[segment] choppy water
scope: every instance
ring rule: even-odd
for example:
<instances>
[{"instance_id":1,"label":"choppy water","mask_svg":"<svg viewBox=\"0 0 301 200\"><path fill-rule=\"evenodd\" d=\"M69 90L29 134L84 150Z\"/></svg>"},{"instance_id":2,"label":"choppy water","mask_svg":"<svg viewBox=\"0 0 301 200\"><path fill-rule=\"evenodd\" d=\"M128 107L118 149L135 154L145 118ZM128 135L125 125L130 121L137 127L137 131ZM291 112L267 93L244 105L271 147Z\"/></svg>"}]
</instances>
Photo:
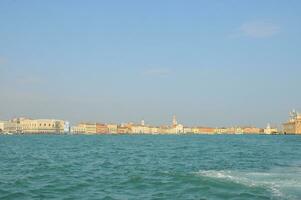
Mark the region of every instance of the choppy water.
<instances>
[{"instance_id":1,"label":"choppy water","mask_svg":"<svg viewBox=\"0 0 301 200\"><path fill-rule=\"evenodd\" d=\"M111 135L101 136L70 136L48 135L31 135L27 136L0 136L0 199L156 199L276 199L301 199L301 136L262 136L240 135L217 135L211 136L201 135L173 136L169 135L147 136L115 136Z\"/></svg>"}]
</instances>

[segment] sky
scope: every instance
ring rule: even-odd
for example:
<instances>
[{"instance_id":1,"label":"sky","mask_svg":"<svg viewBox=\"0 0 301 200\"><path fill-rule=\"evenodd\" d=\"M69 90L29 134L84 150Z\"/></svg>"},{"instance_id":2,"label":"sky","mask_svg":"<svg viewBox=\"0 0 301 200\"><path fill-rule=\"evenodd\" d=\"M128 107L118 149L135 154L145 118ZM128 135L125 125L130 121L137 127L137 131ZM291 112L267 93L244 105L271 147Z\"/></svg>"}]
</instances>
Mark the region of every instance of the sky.
<instances>
[{"instance_id":1,"label":"sky","mask_svg":"<svg viewBox=\"0 0 301 200\"><path fill-rule=\"evenodd\" d=\"M230 0L191 0L187 1L173 0L154 0L150 1L128 0L87 0L53 0L49 1L29 0L1 0L0 5L0 119L7 119L20 116L35 118L52 118L68 120L74 124L81 121L112 122L120 123L132 121L137 123L144 119L146 123L158 125L171 123L172 115L176 115L179 122L188 126L197 125L219 127L224 126L245 125L265 127L267 123L279 125L288 119L288 112L294 109L301 111L301 12L301 1L297 0L248 0L244 1Z\"/></svg>"}]
</instances>

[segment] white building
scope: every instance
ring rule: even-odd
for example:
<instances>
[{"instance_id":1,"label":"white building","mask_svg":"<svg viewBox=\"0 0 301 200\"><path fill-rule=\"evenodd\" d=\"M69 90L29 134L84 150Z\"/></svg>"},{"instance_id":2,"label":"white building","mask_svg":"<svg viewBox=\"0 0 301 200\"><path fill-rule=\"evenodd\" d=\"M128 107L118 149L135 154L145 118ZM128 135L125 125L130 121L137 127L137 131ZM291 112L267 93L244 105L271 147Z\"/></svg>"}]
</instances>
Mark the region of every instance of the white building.
<instances>
[{"instance_id":1,"label":"white building","mask_svg":"<svg viewBox=\"0 0 301 200\"><path fill-rule=\"evenodd\" d=\"M183 125L179 124L178 124L172 128L172 133L175 134L183 134L184 133L184 129Z\"/></svg>"},{"instance_id":2,"label":"white building","mask_svg":"<svg viewBox=\"0 0 301 200\"><path fill-rule=\"evenodd\" d=\"M148 126L136 125L132 125L131 128L131 133L136 134L150 134L151 132L151 128Z\"/></svg>"},{"instance_id":3,"label":"white building","mask_svg":"<svg viewBox=\"0 0 301 200\"><path fill-rule=\"evenodd\" d=\"M22 128L22 132L25 133L64 133L65 126L65 122L63 120L49 119L34 119L36 120L30 119L23 119L19 121Z\"/></svg>"},{"instance_id":4,"label":"white building","mask_svg":"<svg viewBox=\"0 0 301 200\"><path fill-rule=\"evenodd\" d=\"M172 123L171 133L174 134L183 134L184 132L184 126L182 124L178 124L177 119L176 121L176 117L174 114L173 118Z\"/></svg>"},{"instance_id":5,"label":"white building","mask_svg":"<svg viewBox=\"0 0 301 200\"><path fill-rule=\"evenodd\" d=\"M70 123L67 121L65 121L64 126L64 132L66 133L70 133L71 129L70 131Z\"/></svg>"},{"instance_id":6,"label":"white building","mask_svg":"<svg viewBox=\"0 0 301 200\"><path fill-rule=\"evenodd\" d=\"M193 129L190 127L184 127L184 133L188 134L193 133Z\"/></svg>"},{"instance_id":7,"label":"white building","mask_svg":"<svg viewBox=\"0 0 301 200\"><path fill-rule=\"evenodd\" d=\"M264 133L267 134L274 134L278 132L279 131L275 128L271 128L270 124L267 124L267 126L264 130Z\"/></svg>"},{"instance_id":8,"label":"white building","mask_svg":"<svg viewBox=\"0 0 301 200\"><path fill-rule=\"evenodd\" d=\"M116 124L107 124L108 130L109 133L112 134L117 134L118 125Z\"/></svg>"},{"instance_id":9,"label":"white building","mask_svg":"<svg viewBox=\"0 0 301 200\"><path fill-rule=\"evenodd\" d=\"M21 133L22 131L22 127L20 126L21 125L15 122L5 121L0 121L0 133Z\"/></svg>"}]
</instances>

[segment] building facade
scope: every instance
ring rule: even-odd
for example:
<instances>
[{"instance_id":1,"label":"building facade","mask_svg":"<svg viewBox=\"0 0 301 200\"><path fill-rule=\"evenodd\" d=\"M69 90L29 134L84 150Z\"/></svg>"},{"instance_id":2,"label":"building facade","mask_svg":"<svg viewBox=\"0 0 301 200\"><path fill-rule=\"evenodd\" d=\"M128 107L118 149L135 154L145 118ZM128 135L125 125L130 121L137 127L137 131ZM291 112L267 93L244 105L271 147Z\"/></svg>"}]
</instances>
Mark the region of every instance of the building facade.
<instances>
[{"instance_id":1,"label":"building facade","mask_svg":"<svg viewBox=\"0 0 301 200\"><path fill-rule=\"evenodd\" d=\"M192 128L188 127L184 127L183 131L184 131L185 134L189 134L193 133L193 132Z\"/></svg>"},{"instance_id":2,"label":"building facade","mask_svg":"<svg viewBox=\"0 0 301 200\"><path fill-rule=\"evenodd\" d=\"M284 134L301 134L301 114L295 111L292 111L290 114L290 118L288 122L284 123L283 124L283 130Z\"/></svg>"},{"instance_id":3,"label":"building facade","mask_svg":"<svg viewBox=\"0 0 301 200\"><path fill-rule=\"evenodd\" d=\"M268 125L267 123L267 127L264 129L263 133L266 134L275 134L279 131L275 128L272 128L269 123Z\"/></svg>"},{"instance_id":4,"label":"building facade","mask_svg":"<svg viewBox=\"0 0 301 200\"><path fill-rule=\"evenodd\" d=\"M96 123L96 133L99 134L108 134L109 133L109 129L106 124L104 124Z\"/></svg>"},{"instance_id":5,"label":"building facade","mask_svg":"<svg viewBox=\"0 0 301 200\"><path fill-rule=\"evenodd\" d=\"M227 134L227 128L223 127L221 128L215 128L214 132L217 134Z\"/></svg>"},{"instance_id":6,"label":"building facade","mask_svg":"<svg viewBox=\"0 0 301 200\"><path fill-rule=\"evenodd\" d=\"M7 121L0 121L0 133L22 133L22 129L21 125L15 122Z\"/></svg>"},{"instance_id":7,"label":"building facade","mask_svg":"<svg viewBox=\"0 0 301 200\"><path fill-rule=\"evenodd\" d=\"M78 126L72 126L71 129L71 133L76 134L82 134L86 133L86 131L85 127L77 125Z\"/></svg>"},{"instance_id":8,"label":"building facade","mask_svg":"<svg viewBox=\"0 0 301 200\"><path fill-rule=\"evenodd\" d=\"M22 132L25 133L64 133L65 131L65 123L63 120L47 119L34 119L36 120L30 119L23 119L19 121L22 128Z\"/></svg>"},{"instance_id":9,"label":"building facade","mask_svg":"<svg viewBox=\"0 0 301 200\"><path fill-rule=\"evenodd\" d=\"M107 124L108 130L109 133L112 134L117 134L117 126L118 128L117 124Z\"/></svg>"},{"instance_id":10,"label":"building facade","mask_svg":"<svg viewBox=\"0 0 301 200\"><path fill-rule=\"evenodd\" d=\"M120 134L126 134L130 133L130 129L128 127L122 126L118 126L117 129L117 133Z\"/></svg>"},{"instance_id":11,"label":"building facade","mask_svg":"<svg viewBox=\"0 0 301 200\"><path fill-rule=\"evenodd\" d=\"M82 123L78 124L78 126L79 127L85 130L84 134L85 133L88 134L93 134L97 133L96 124L97 123Z\"/></svg>"},{"instance_id":12,"label":"building facade","mask_svg":"<svg viewBox=\"0 0 301 200\"><path fill-rule=\"evenodd\" d=\"M242 132L245 134L258 134L262 133L261 129L256 127L244 127L243 129L242 127Z\"/></svg>"},{"instance_id":13,"label":"building facade","mask_svg":"<svg viewBox=\"0 0 301 200\"><path fill-rule=\"evenodd\" d=\"M215 132L215 128L207 127L198 127L197 130L198 131L197 134L214 134Z\"/></svg>"}]
</instances>

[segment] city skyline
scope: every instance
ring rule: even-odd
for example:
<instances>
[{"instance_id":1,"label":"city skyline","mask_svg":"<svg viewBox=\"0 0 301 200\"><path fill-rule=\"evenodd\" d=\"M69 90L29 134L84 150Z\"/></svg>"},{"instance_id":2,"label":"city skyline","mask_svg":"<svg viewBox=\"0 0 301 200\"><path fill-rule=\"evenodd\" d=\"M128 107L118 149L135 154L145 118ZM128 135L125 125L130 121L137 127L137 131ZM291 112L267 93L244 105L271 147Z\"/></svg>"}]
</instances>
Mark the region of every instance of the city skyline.
<instances>
[{"instance_id":1,"label":"city skyline","mask_svg":"<svg viewBox=\"0 0 301 200\"><path fill-rule=\"evenodd\" d=\"M245 127L253 127L264 128L267 126L269 126L282 129L281 128L281 127L283 123L279 124L271 123L266 123L266 126L262 127L257 126L250 124L233 124L229 126L218 125L216 126L210 126L206 124L200 122L197 124L192 126L184 123L180 120L179 121L176 115L172 115L172 118L170 117L167 123L154 124L149 122L144 119L140 119L140 121L133 121L125 120L121 122L102 120L104 121L96 120L87 120L83 119L77 122L68 120L69 119L62 118L56 117L58 118L36 118L29 116L17 116L10 118L5 119L1 118L0 117L0 121L5 122L5 121L9 122L13 122L21 120L58 120L67 122L70 126L73 126L84 123L85 124L107 124L105 125L112 124L120 125L122 126L127 124L143 126L162 127L180 125L184 127L203 127L214 128ZM296 115L301 116L301 114L294 110L293 110L286 116L292 117L292 113L296 113Z\"/></svg>"},{"instance_id":2,"label":"city skyline","mask_svg":"<svg viewBox=\"0 0 301 200\"><path fill-rule=\"evenodd\" d=\"M298 25L301 20L299 9L301 5L300 1L281 2L267 1L228 2L208 1L194 1L190 3L178 1L157 1L147 2L135 1L99 2L95 1L91 4L82 2L57 1L42 2L34 1L19 2L6 0L0 2L1 41L0 50L0 119L6 119L18 116L29 116L35 118L62 118L77 123L82 120L112 122L120 123L129 121L138 122L142 119L151 124L168 124L171 116L175 114L183 124L194 126L200 123L211 127L224 126L228 127L238 124L265 127L267 123L280 124L287 119L287 111L292 109L301 110L300 77L301 70L300 51L300 37L301 29Z\"/></svg>"},{"instance_id":3,"label":"city skyline","mask_svg":"<svg viewBox=\"0 0 301 200\"><path fill-rule=\"evenodd\" d=\"M156 125L147 123L142 119L140 123L130 122L118 123L98 122L100 121L88 122L82 121L79 123L73 124L66 120L58 119L36 119L23 117L19 117L8 120L0 120L0 134L67 134L139 134L301 134L301 114L295 110L292 110L289 114L289 118L287 121L283 122L281 126L268 124L265 128L247 125L238 125L227 127L212 127L201 125L193 126L193 127L185 125L178 121L175 115L172 116L171 124L164 124Z\"/></svg>"},{"instance_id":4,"label":"city skyline","mask_svg":"<svg viewBox=\"0 0 301 200\"><path fill-rule=\"evenodd\" d=\"M22 117L11 119L7 121L0 121L0 134L275 134L286 133L276 127L272 127L268 123L266 128L261 128L253 126L242 126L220 127L196 126L192 127L179 123L175 115L174 115L170 124L158 125L148 124L143 120L139 123L128 122L119 124L102 122L103 123L95 122L83 122L71 125L69 121L58 119L35 119ZM284 130L289 130L291 134L297 134L300 132L299 123L301 116L298 112L292 112L291 116L292 118L285 124L286 128Z\"/></svg>"}]
</instances>

